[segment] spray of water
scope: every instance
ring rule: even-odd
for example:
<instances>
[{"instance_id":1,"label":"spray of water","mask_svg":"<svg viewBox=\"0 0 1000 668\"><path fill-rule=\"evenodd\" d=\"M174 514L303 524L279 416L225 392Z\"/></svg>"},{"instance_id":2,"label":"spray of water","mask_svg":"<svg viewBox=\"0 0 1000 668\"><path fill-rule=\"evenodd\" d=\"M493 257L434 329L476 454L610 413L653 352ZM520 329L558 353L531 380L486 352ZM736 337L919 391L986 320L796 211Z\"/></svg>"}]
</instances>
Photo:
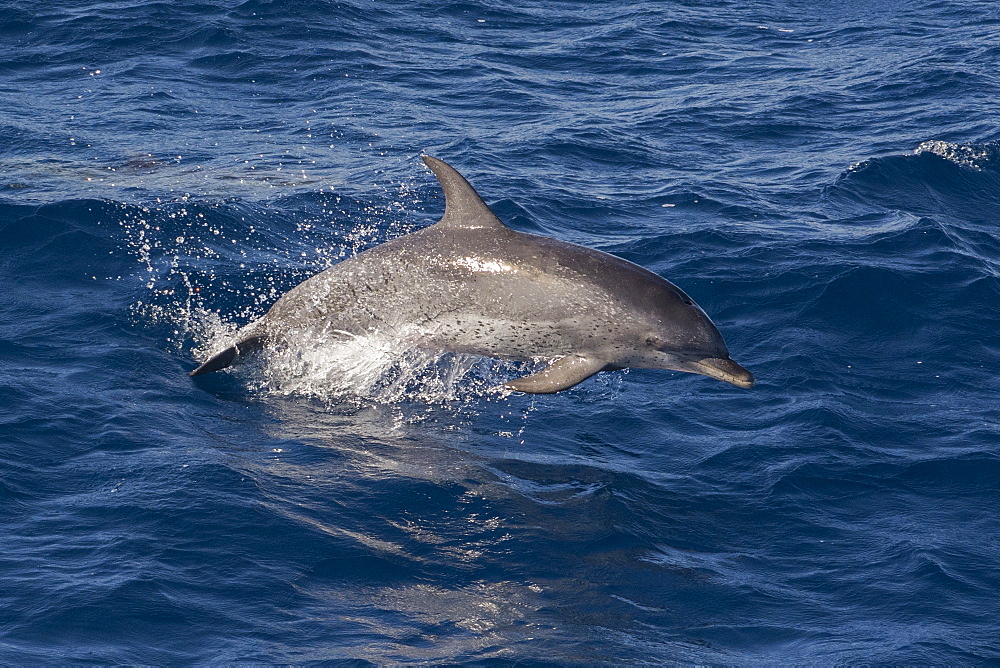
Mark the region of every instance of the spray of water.
<instances>
[{"instance_id":1,"label":"spray of water","mask_svg":"<svg viewBox=\"0 0 1000 668\"><path fill-rule=\"evenodd\" d=\"M333 194L317 194L291 202L273 201L254 204L232 199L207 200L189 196L140 204L121 204L120 224L125 233L126 249L135 259L143 290L131 308L135 322L165 328L168 346L196 363L233 344L239 327L263 315L280 295L306 278L362 250L415 229L417 225L409 216L415 196L410 183L401 183L386 204L373 205ZM258 396L305 397L326 402L429 403L452 402L505 394L502 380L529 371L533 365L485 359L469 355L447 354L414 348L410 342L420 338L405 332L375 332L360 336L321 329L303 333L293 345L261 352L247 363L221 373L234 373Z\"/></svg>"}]
</instances>

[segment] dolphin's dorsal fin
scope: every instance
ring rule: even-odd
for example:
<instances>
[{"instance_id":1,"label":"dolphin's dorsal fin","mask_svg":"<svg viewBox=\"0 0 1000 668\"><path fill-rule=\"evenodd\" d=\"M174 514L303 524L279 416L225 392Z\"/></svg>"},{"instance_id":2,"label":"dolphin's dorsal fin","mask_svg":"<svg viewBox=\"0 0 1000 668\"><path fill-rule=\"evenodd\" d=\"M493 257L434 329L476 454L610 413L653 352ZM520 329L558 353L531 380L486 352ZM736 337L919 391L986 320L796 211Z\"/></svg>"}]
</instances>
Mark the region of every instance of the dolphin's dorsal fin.
<instances>
[{"instance_id":1,"label":"dolphin's dorsal fin","mask_svg":"<svg viewBox=\"0 0 1000 668\"><path fill-rule=\"evenodd\" d=\"M445 162L427 155L421 157L439 181L445 194L445 212L443 218L435 225L444 227L465 228L486 228L507 229L502 222L492 211L466 179L456 170Z\"/></svg>"}]
</instances>

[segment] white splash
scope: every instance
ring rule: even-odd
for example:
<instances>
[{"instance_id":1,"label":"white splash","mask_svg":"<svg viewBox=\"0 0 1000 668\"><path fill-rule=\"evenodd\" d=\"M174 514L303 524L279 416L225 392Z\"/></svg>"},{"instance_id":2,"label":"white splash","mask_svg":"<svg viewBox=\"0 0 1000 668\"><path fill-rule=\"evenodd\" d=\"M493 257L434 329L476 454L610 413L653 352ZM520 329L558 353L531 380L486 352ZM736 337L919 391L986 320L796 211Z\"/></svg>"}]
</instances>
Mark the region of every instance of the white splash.
<instances>
[{"instance_id":1,"label":"white splash","mask_svg":"<svg viewBox=\"0 0 1000 668\"><path fill-rule=\"evenodd\" d=\"M467 399L478 396L507 393L501 387L504 379L510 375L511 364L472 355L435 352L412 347L406 343L409 337L376 332L360 335L339 331L321 333L306 333L293 345L261 353L250 365L249 386L255 391L266 395L308 397L331 402L345 401L384 403L415 401L431 404Z\"/></svg>"},{"instance_id":2,"label":"white splash","mask_svg":"<svg viewBox=\"0 0 1000 668\"><path fill-rule=\"evenodd\" d=\"M989 145L978 145L960 144L936 140L922 142L914 151L915 154L932 153L961 166L978 171L982 170L991 158L992 152Z\"/></svg>"}]
</instances>

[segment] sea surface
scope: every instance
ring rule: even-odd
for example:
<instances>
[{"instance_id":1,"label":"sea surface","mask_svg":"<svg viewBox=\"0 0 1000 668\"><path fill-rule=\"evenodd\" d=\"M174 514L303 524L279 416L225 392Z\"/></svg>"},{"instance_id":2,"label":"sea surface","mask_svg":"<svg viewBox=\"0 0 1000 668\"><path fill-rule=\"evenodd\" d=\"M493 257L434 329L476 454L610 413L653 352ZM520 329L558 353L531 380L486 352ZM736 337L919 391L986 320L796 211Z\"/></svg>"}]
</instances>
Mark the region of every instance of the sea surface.
<instances>
[{"instance_id":1,"label":"sea surface","mask_svg":"<svg viewBox=\"0 0 1000 668\"><path fill-rule=\"evenodd\" d=\"M346 663L351 664L1000 664L1000 6L991 0L473 2L268 0L0 2L0 664ZM314 350L310 365L255 362L195 380L186 374L296 283L348 256L439 220L444 199L421 153L453 163L510 227L604 250L645 266L677 283L708 312L758 384L748 391L700 376L655 370L608 371L555 396L498 392L499 381L527 372L524 364L405 350L388 342L366 341Z\"/></svg>"}]
</instances>

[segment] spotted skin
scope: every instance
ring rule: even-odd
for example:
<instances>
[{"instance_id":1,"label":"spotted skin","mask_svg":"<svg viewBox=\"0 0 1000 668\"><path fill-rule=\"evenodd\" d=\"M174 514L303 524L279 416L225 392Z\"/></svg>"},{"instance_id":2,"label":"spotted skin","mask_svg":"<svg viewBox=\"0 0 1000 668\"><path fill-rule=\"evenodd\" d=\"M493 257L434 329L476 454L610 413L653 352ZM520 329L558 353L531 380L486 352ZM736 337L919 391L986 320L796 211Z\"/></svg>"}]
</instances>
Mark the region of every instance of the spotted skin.
<instances>
[{"instance_id":1,"label":"spotted skin","mask_svg":"<svg viewBox=\"0 0 1000 668\"><path fill-rule=\"evenodd\" d=\"M190 374L195 376L221 369L253 350L287 343L309 336L358 336L378 332L427 349L520 360L545 359L554 363L534 375L508 382L508 389L547 394L571 387L601 370L630 367L679 370L710 376L744 388L753 386L753 374L731 360L722 336L703 310L675 285L638 265L602 252L555 239L514 231L503 224L461 175L444 162L425 155L424 160L438 178L445 193L446 213L439 223L367 250L304 281L280 298L265 316L239 331L235 345L219 353Z\"/></svg>"}]
</instances>

